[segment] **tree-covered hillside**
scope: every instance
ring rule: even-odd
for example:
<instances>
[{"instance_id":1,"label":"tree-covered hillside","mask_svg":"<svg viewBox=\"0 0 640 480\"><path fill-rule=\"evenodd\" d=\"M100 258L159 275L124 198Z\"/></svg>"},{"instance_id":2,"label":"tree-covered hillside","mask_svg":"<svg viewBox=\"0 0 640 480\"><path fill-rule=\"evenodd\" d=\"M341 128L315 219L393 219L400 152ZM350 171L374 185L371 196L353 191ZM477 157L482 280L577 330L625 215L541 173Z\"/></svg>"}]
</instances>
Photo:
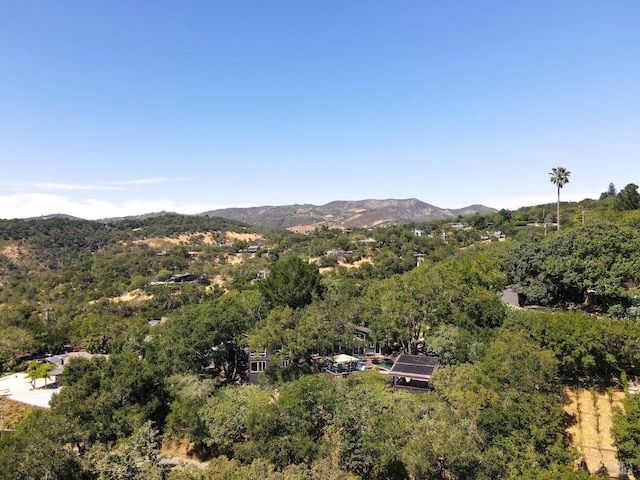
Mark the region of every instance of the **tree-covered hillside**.
<instances>
[{"instance_id":1,"label":"tree-covered hillside","mask_svg":"<svg viewBox=\"0 0 640 480\"><path fill-rule=\"evenodd\" d=\"M173 215L105 223L60 219L0 222L0 361L6 372L27 367L28 354L57 353L72 348L110 355L69 361L60 380L63 386L48 410L29 413L13 432L0 437L0 478L175 479L581 479L589 476L573 467L580 459L566 432L570 421L563 411L565 383L621 388L640 371L640 325L637 321L640 245L640 211L616 209L617 191L598 200L561 204L563 220L560 230L543 225L555 205L375 229L317 229L307 235L255 228L225 220ZM389 377L375 370L338 379L323 372L324 359L337 351L356 351L369 345L353 333L363 327L388 359L402 353L439 356L442 366L434 376L430 393L394 392ZM614 435L622 456L636 469L635 403L628 403L628 414L618 413ZM206 469L185 468L168 471L160 466L159 453L175 446L206 462ZM278 363L262 372L259 386L247 384L248 352L268 351ZM508 284L518 292L525 308L508 307L499 296Z\"/></svg>"}]
</instances>

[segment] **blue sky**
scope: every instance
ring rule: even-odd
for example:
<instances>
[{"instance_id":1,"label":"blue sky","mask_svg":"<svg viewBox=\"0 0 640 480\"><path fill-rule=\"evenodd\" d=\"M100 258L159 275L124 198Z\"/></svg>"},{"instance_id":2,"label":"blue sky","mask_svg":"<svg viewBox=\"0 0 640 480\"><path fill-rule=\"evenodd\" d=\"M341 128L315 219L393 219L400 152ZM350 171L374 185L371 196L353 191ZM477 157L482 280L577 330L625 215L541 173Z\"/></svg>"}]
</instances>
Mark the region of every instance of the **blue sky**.
<instances>
[{"instance_id":1,"label":"blue sky","mask_svg":"<svg viewBox=\"0 0 640 480\"><path fill-rule=\"evenodd\" d=\"M573 172L562 192L564 200L596 198L613 182L618 189L640 180L640 1L625 1L357 1L100 1L0 1L0 218L20 218L61 212L89 219L162 211L197 213L221 207L321 203L337 200L416 198L441 207L456 208L475 203L506 209L555 201L556 192L547 172L560 165Z\"/></svg>"}]
</instances>

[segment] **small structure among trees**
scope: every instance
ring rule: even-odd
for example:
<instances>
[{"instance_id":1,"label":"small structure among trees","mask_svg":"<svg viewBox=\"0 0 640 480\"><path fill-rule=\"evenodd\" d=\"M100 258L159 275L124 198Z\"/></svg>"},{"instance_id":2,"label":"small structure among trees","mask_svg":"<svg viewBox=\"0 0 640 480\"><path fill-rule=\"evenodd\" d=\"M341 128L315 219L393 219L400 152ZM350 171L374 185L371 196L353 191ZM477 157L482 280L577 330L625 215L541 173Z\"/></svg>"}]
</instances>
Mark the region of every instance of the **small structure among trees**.
<instances>
[{"instance_id":1,"label":"small structure among trees","mask_svg":"<svg viewBox=\"0 0 640 480\"><path fill-rule=\"evenodd\" d=\"M440 366L440 361L439 357L402 354L397 358L389 372L393 379L393 389L425 390L429 389L429 382L432 376Z\"/></svg>"}]
</instances>

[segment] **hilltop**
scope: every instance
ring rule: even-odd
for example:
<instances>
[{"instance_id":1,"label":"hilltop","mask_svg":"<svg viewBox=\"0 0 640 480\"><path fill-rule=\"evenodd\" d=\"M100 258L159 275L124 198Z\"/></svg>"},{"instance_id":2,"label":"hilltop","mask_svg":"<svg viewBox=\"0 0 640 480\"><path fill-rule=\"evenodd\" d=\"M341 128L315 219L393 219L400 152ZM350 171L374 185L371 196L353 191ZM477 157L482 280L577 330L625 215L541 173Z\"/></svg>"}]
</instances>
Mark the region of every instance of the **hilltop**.
<instances>
[{"instance_id":1,"label":"hilltop","mask_svg":"<svg viewBox=\"0 0 640 480\"><path fill-rule=\"evenodd\" d=\"M382 227L468 216L477 213L481 214L496 213L496 209L476 204L458 209L441 208L413 198L404 200L392 199L381 200L371 199L356 201L335 201L319 206L309 204L297 205L248 207L249 208L232 208L213 210L202 213L202 215L220 217L252 225L275 228L287 228L303 226L316 226L362 228Z\"/></svg>"},{"instance_id":2,"label":"hilltop","mask_svg":"<svg viewBox=\"0 0 640 480\"><path fill-rule=\"evenodd\" d=\"M173 215L192 217L214 217L239 222L249 226L283 229L290 229L294 227L304 227L308 230L312 230L316 227L343 228L373 228L459 218L477 214L482 215L497 213L496 209L479 204L475 204L460 208L443 208L412 198L410 199L370 199L351 201L336 200L323 205L298 204L274 206L236 207L211 210L193 215L183 215L165 211L120 217L104 218L98 222L111 223L130 220L144 220ZM24 219L28 220L49 220L53 219L72 220L84 220L73 216L59 213Z\"/></svg>"}]
</instances>

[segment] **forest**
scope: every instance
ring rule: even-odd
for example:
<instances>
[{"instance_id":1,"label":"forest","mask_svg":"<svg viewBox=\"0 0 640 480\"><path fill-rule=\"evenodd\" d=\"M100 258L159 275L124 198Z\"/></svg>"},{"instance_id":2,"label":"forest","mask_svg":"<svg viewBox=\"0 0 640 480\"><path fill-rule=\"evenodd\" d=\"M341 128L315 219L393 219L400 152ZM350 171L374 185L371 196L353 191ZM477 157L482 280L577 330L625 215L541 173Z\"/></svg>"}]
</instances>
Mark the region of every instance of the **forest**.
<instances>
[{"instance_id":1,"label":"forest","mask_svg":"<svg viewBox=\"0 0 640 480\"><path fill-rule=\"evenodd\" d=\"M563 224L548 229L556 203L469 217L370 229L318 227L308 235L251 226L218 218L173 215L105 222L63 219L0 220L0 367L5 374L29 370L38 356L80 349L95 356L68 362L59 380L62 387L47 409L22 409L0 438L0 479L156 479L179 480L246 479L479 479L589 479L567 430L576 420L565 412L568 385L623 392L640 372L640 203L634 183L617 192L612 186L598 199L561 203ZM439 356L441 363L426 394L392 389L390 376L373 369L338 379L321 371L325 361L338 349L356 349L365 345L354 333L356 326L366 327L389 358L402 353ZM617 409L611 431L620 461L635 475L640 474L640 395L626 395L623 408ZM262 373L258 385L247 382L248 352L268 351L277 362ZM507 286L517 294L521 307L508 306L500 297ZM178 468L168 468L161 460L172 453L184 460ZM175 281L187 272L191 281Z\"/></svg>"}]
</instances>

